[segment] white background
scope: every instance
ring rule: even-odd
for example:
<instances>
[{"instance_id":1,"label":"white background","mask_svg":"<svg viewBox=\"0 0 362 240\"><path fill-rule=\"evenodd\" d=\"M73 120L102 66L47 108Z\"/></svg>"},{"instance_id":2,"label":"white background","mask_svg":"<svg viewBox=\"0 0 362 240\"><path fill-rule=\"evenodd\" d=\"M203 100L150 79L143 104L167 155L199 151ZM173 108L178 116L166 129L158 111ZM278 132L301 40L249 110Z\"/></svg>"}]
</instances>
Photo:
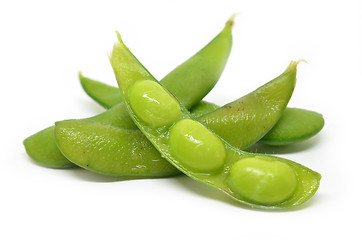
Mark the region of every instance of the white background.
<instances>
[{"instance_id":1,"label":"white background","mask_svg":"<svg viewBox=\"0 0 362 240\"><path fill-rule=\"evenodd\" d=\"M240 1L155 1L0 1L0 41L1 117L0 218L1 222L0 239L223 239L312 239L334 237L349 239L361 239L362 190L361 123L362 17L362 2L357 0L329 1L308 0L298 1L266 0ZM200 49L222 29L225 21L235 12L239 12L233 32L234 44L228 64L219 82L206 99L222 105L240 97L277 76L285 69L291 60L305 59L309 63L298 65L298 82L289 106L305 108L324 114L326 125L318 136L304 143L287 148L264 150L303 164L323 174L321 184L317 194L302 206L285 211L255 210L237 203L217 191L183 176L169 179L133 180L101 176L81 169L65 170L48 169L35 164L26 154L22 144L23 139L59 120L88 117L104 111L82 91L77 77L78 71L89 77L114 85L116 84L107 56L116 40L115 30L119 31L130 49L158 80Z\"/></svg>"}]
</instances>

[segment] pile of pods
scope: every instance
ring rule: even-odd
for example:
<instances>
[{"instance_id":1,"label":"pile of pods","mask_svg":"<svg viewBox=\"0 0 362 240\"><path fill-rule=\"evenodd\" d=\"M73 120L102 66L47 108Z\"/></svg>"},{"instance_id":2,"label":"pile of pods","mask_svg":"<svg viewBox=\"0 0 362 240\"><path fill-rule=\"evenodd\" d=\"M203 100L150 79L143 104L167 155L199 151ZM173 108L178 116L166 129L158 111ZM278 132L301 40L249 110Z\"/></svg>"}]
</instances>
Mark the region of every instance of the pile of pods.
<instances>
[{"instance_id":1,"label":"pile of pods","mask_svg":"<svg viewBox=\"0 0 362 240\"><path fill-rule=\"evenodd\" d=\"M118 33L118 39L109 58L118 83L119 89L79 75L81 83L86 93L108 110L100 114L86 119L61 121L23 140L26 151L33 160L46 167L55 168L71 168L77 166L100 174L114 176L157 177L170 177L184 173L195 180L218 189L241 203L260 208L286 208L299 205L311 198L318 189L321 176L312 170L295 162L274 156L241 151L257 142L273 146L283 146L303 141L315 135L323 128L324 120L321 114L307 110L287 107L296 83L296 71L298 63L293 61L281 75L248 94L222 107L202 100L217 82L227 61L232 45L232 28L234 21L233 16L226 23L222 31L206 46L158 82L127 48Z\"/></svg>"}]
</instances>

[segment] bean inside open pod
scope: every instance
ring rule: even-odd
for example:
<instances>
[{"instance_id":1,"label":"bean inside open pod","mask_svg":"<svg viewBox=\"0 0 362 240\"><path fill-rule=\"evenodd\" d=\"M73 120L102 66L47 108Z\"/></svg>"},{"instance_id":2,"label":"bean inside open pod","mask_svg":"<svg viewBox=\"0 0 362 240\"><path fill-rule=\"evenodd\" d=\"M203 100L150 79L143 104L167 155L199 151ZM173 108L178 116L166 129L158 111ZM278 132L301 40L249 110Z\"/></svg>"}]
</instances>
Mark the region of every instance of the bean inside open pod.
<instances>
[{"instance_id":1,"label":"bean inside open pod","mask_svg":"<svg viewBox=\"0 0 362 240\"><path fill-rule=\"evenodd\" d=\"M308 168L289 160L278 157L244 152L233 147L220 137L193 118L182 104L150 74L124 44L119 34L117 32L119 42L115 44L110 57L110 61L114 71L129 114L137 126L163 156L178 169L193 179L218 189L235 199L245 204L262 208L285 208L299 205L314 195L318 188L321 176L317 173ZM296 69L297 62L292 62L288 69ZM147 102L152 102L153 106L149 108L144 107ZM151 84L153 91L152 96L147 93ZM163 115L162 119L153 118L158 114Z\"/></svg>"}]
</instances>

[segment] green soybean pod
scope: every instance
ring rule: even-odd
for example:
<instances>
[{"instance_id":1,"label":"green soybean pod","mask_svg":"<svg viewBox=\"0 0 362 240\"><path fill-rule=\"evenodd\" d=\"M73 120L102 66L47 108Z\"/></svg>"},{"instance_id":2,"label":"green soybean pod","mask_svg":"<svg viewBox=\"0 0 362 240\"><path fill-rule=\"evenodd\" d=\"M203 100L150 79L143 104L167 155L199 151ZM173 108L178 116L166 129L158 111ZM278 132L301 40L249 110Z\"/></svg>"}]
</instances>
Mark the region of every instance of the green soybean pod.
<instances>
[{"instance_id":1,"label":"green soybean pod","mask_svg":"<svg viewBox=\"0 0 362 240\"><path fill-rule=\"evenodd\" d=\"M23 141L27 154L37 163L43 166L50 168L56 168L63 169L75 167L76 165L63 156L63 155L59 150L54 140L54 126L52 126L40 131L33 135L27 138Z\"/></svg>"},{"instance_id":2,"label":"green soybean pod","mask_svg":"<svg viewBox=\"0 0 362 240\"><path fill-rule=\"evenodd\" d=\"M283 146L300 142L310 138L314 136L319 132L320 132L324 125L324 119L322 115L316 112L298 108L287 108L284 112L282 116L276 124L259 142L267 145L276 146Z\"/></svg>"},{"instance_id":3,"label":"green soybean pod","mask_svg":"<svg viewBox=\"0 0 362 240\"><path fill-rule=\"evenodd\" d=\"M87 94L89 96L103 107L108 109L109 108L118 104L122 102L123 100L122 96L118 88L111 86L106 84L86 77L81 74L83 73L79 73L79 78L81 85L83 89Z\"/></svg>"},{"instance_id":4,"label":"green soybean pod","mask_svg":"<svg viewBox=\"0 0 362 240\"><path fill-rule=\"evenodd\" d=\"M224 68L231 50L232 44L232 27L234 23L234 15L227 22L221 32L203 48L193 56L182 64L177 67L169 74L163 78L164 84L189 108L198 103L212 88L218 80ZM35 134L27 138L23 143L27 152L33 154L29 155L34 161L41 162L43 166L47 166L55 168L66 168L66 166L73 166L66 158L61 157L61 153L55 148L50 151L44 151L40 148L32 147L36 145L42 147L42 143L49 141L55 144L50 130L44 134ZM86 78L79 74L80 79L82 86L89 96L106 108L113 106L118 102L122 103L122 98L119 90L96 81ZM121 123L121 127L126 127L132 129L136 128L127 116L127 112L123 111L116 116L111 116L107 113L101 116L95 118L103 119L107 121L111 119L116 121L117 123ZM124 108L121 106L117 106L121 112Z\"/></svg>"},{"instance_id":5,"label":"green soybean pod","mask_svg":"<svg viewBox=\"0 0 362 240\"><path fill-rule=\"evenodd\" d=\"M235 109L234 103L229 103L211 113L201 116L198 120L216 133L221 137L225 139L232 145L240 149L244 149L253 144L264 136L278 121L286 107L292 95L296 82L296 74L298 62L291 62L287 69L281 75L252 92L237 100L239 103Z\"/></svg>"},{"instance_id":6,"label":"green soybean pod","mask_svg":"<svg viewBox=\"0 0 362 240\"><path fill-rule=\"evenodd\" d=\"M148 84L153 81L155 85L159 83L158 92L168 91L144 68L132 66L142 66L124 44L118 34L119 43L116 43L110 56L110 61L123 96L125 100L126 107L131 117L135 123L160 153L171 163L181 171L193 179L218 189L235 199L241 202L255 207L266 208L285 208L295 206L304 202L314 195L319 185L320 175L312 170L286 159L259 154L246 153L233 147L217 135L200 123L193 119L184 106L180 104L173 108L180 108L183 113L179 116L169 116L173 123L168 122L162 126L147 123L142 120L150 112L144 111L136 114L133 110L135 103L134 95L143 96L136 91L143 92L144 88L137 87L135 91L131 91L136 84ZM239 178L238 175L246 171L264 173L255 179ZM163 108L170 110L168 105L171 100L164 101L154 93L154 101L160 100L158 110ZM250 190L243 192L245 181L255 186ZM270 188L275 189L277 196L268 196ZM254 159L251 161L240 165L239 162L247 159ZM130 68L126 69L119 62L127 63ZM267 180L268 176L277 181L271 182ZM270 172L274 164L276 169ZM132 68L136 71L127 71ZM140 114L144 115L141 119ZM290 184L289 180L294 181ZM262 189L261 193L258 189ZM259 196L266 196L265 198Z\"/></svg>"},{"instance_id":7,"label":"green soybean pod","mask_svg":"<svg viewBox=\"0 0 362 240\"><path fill-rule=\"evenodd\" d=\"M104 123L97 122L89 119L84 119L80 120L67 120L55 123L54 134L58 147L67 158L73 161L75 159L75 163L85 169L104 175L112 176L147 177L167 177L182 174L177 169L167 162L139 130L135 130L123 129Z\"/></svg>"}]
</instances>

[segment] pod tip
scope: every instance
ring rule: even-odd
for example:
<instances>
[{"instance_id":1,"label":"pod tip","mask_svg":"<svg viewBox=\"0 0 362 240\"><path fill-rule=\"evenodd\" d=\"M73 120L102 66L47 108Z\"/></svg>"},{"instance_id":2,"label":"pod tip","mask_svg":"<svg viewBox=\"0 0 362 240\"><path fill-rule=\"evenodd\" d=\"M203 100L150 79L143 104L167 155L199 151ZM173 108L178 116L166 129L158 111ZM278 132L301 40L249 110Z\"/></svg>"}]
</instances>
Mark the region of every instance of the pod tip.
<instances>
[{"instance_id":1,"label":"pod tip","mask_svg":"<svg viewBox=\"0 0 362 240\"><path fill-rule=\"evenodd\" d=\"M300 62L306 63L308 62L304 59L300 59L296 61L291 61L290 66L291 67L295 67L295 69Z\"/></svg>"},{"instance_id":2,"label":"pod tip","mask_svg":"<svg viewBox=\"0 0 362 240\"><path fill-rule=\"evenodd\" d=\"M120 33L117 31L115 31L117 36L118 41L121 43L123 43Z\"/></svg>"},{"instance_id":3,"label":"pod tip","mask_svg":"<svg viewBox=\"0 0 362 240\"><path fill-rule=\"evenodd\" d=\"M225 24L225 26L229 27L233 27L234 23L234 21L235 17L240 13L236 13L232 14L232 15Z\"/></svg>"}]
</instances>

